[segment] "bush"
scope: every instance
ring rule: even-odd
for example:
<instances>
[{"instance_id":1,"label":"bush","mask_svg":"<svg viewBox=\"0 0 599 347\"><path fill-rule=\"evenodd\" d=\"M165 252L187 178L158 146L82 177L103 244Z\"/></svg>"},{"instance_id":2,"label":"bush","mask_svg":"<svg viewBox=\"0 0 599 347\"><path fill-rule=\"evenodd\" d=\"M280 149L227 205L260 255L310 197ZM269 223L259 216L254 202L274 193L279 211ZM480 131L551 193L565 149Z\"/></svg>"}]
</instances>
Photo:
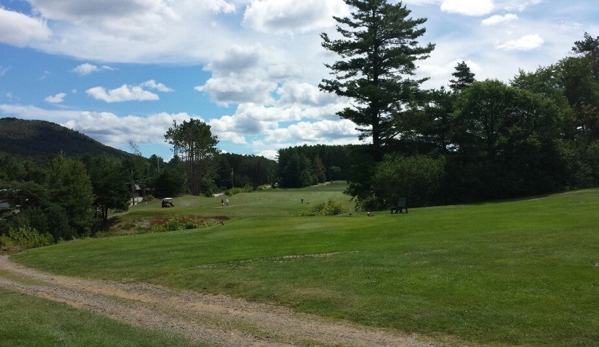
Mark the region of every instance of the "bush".
<instances>
[{"instance_id":1,"label":"bush","mask_svg":"<svg viewBox=\"0 0 599 347\"><path fill-rule=\"evenodd\" d=\"M249 185L247 185L243 187L235 187L228 190L224 193L228 196L232 196L241 193L248 193L253 191L255 189Z\"/></svg>"},{"instance_id":2,"label":"bush","mask_svg":"<svg viewBox=\"0 0 599 347\"><path fill-rule=\"evenodd\" d=\"M150 194L146 195L143 199L144 202L148 202L154 200L154 196Z\"/></svg>"},{"instance_id":3,"label":"bush","mask_svg":"<svg viewBox=\"0 0 599 347\"><path fill-rule=\"evenodd\" d=\"M329 199L327 203L320 203L318 204L308 211L304 211L300 213L300 216L327 216L338 215L343 212L342 204L331 199Z\"/></svg>"},{"instance_id":4,"label":"bush","mask_svg":"<svg viewBox=\"0 0 599 347\"><path fill-rule=\"evenodd\" d=\"M362 203L362 207L366 208L368 204L372 205L373 209L379 205L395 205L399 198L408 198L409 206L427 206L436 204L441 201L441 193L440 189L445 178L445 159L442 157L436 159L426 156L421 156L405 157L398 155L388 155L376 166L374 176L372 179L372 184L376 197L381 201L372 201L366 198ZM387 206L380 206L378 207L384 208Z\"/></svg>"},{"instance_id":5,"label":"bush","mask_svg":"<svg viewBox=\"0 0 599 347\"><path fill-rule=\"evenodd\" d=\"M45 246L54 244L54 237L48 233L41 234L34 228L20 227L16 229L10 228L8 235L0 235L0 246L7 247L17 247L25 249Z\"/></svg>"},{"instance_id":6,"label":"bush","mask_svg":"<svg viewBox=\"0 0 599 347\"><path fill-rule=\"evenodd\" d=\"M163 224L154 225L152 228L152 232L158 232L175 231L187 229L193 229L198 228L203 226L203 225L194 220L190 219L179 218L172 217Z\"/></svg>"}]
</instances>

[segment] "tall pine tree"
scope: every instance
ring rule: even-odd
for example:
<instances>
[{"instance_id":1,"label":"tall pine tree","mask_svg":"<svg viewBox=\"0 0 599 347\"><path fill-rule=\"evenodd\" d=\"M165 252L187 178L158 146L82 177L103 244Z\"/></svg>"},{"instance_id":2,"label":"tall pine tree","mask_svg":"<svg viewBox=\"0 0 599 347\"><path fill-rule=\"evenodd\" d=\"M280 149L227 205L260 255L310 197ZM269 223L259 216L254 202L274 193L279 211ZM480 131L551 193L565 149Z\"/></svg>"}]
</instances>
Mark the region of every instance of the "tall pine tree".
<instances>
[{"instance_id":1,"label":"tall pine tree","mask_svg":"<svg viewBox=\"0 0 599 347\"><path fill-rule=\"evenodd\" d=\"M326 64L334 78L330 79L323 79L320 85L321 90L349 98L353 105L337 113L341 117L351 120L361 127L361 138L372 136L373 156L376 162L382 159L386 142L393 137L394 116L412 99L419 90L419 85L427 79L412 79L416 69L415 61L427 58L434 47L433 43L421 47L417 41L426 31L420 26L426 22L426 18L410 19L411 12L400 2L392 5L385 0L343 0L353 9L350 17L334 17L338 24L336 30L343 38L332 40L326 32L321 34L324 48L337 54L342 59L332 64Z\"/></svg>"}]
</instances>

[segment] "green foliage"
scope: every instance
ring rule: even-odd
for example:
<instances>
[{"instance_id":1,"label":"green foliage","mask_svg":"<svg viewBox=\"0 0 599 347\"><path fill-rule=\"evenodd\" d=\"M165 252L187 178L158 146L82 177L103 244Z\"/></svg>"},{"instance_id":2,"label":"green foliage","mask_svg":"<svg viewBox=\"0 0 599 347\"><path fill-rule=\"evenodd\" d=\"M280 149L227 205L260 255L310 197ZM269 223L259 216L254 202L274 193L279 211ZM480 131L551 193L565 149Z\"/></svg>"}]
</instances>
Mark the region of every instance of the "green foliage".
<instances>
[{"instance_id":1,"label":"green foliage","mask_svg":"<svg viewBox=\"0 0 599 347\"><path fill-rule=\"evenodd\" d=\"M168 143L174 146L174 153L180 157L187 184L192 194L199 195L205 190L207 181L213 180L216 170L214 157L217 152L216 145L219 143L217 137L212 135L211 126L204 122L198 119L191 119L180 124L174 121L172 127L166 131L165 138Z\"/></svg>"},{"instance_id":2,"label":"green foliage","mask_svg":"<svg viewBox=\"0 0 599 347\"><path fill-rule=\"evenodd\" d=\"M262 185L275 183L277 179L277 171L278 165L275 161L260 156L248 155L243 155L228 153L219 153L216 158L219 167L216 182L217 187L229 188L236 186L244 186L249 185L255 187Z\"/></svg>"},{"instance_id":3,"label":"green foliage","mask_svg":"<svg viewBox=\"0 0 599 347\"><path fill-rule=\"evenodd\" d=\"M163 223L153 225L150 232L163 232L176 231L190 229L194 229L206 226L206 224L202 222L199 222L191 218L183 217L171 217Z\"/></svg>"},{"instance_id":4,"label":"green foliage","mask_svg":"<svg viewBox=\"0 0 599 347\"><path fill-rule=\"evenodd\" d=\"M183 194L186 190L184 185L185 179L185 175L178 167L176 160L171 160L176 162L173 164L169 163L162 171L157 177L154 184L154 192L157 197L172 197L177 196Z\"/></svg>"},{"instance_id":5,"label":"green foliage","mask_svg":"<svg viewBox=\"0 0 599 347\"><path fill-rule=\"evenodd\" d=\"M54 237L48 233L40 233L33 228L20 227L16 229L10 229L8 235L0 235L0 246L10 248L17 247L22 250L27 249L46 246L54 244Z\"/></svg>"},{"instance_id":6,"label":"green foliage","mask_svg":"<svg viewBox=\"0 0 599 347\"><path fill-rule=\"evenodd\" d=\"M338 24L336 29L342 39L332 39L325 33L321 34L323 47L336 54L342 59L332 64L324 64L330 69L334 79L324 79L320 85L321 90L351 99L352 106L340 111L338 115L352 121L360 126L361 138L372 137L372 146L375 162L382 159L384 145L392 139L396 132L394 125L394 117L401 117L401 109L418 94L419 85L427 79L412 79L417 67L415 62L427 58L434 48L433 44L419 46L417 40L427 31L419 26L426 22L425 18L414 19L410 17L411 12L401 2L392 4L387 1L357 0L344 0L352 11L350 17L334 17Z\"/></svg>"},{"instance_id":7,"label":"green foliage","mask_svg":"<svg viewBox=\"0 0 599 347\"><path fill-rule=\"evenodd\" d=\"M471 72L469 66L463 61L456 64L455 71L451 74L455 79L450 80L450 86L451 90L455 93L459 93L470 86L475 82L475 74Z\"/></svg>"},{"instance_id":8,"label":"green foliage","mask_svg":"<svg viewBox=\"0 0 599 347\"><path fill-rule=\"evenodd\" d=\"M407 198L410 206L421 206L434 205L442 201L441 192L441 188L445 180L445 158L441 157L437 159L425 156L405 157L397 155L387 155L382 162L377 165L373 179L373 185L375 194L381 201L383 207L395 206L399 198Z\"/></svg>"},{"instance_id":9,"label":"green foliage","mask_svg":"<svg viewBox=\"0 0 599 347\"><path fill-rule=\"evenodd\" d=\"M151 194L149 194L144 197L143 196L143 201L145 202L149 202L155 199L155 197Z\"/></svg>"},{"instance_id":10,"label":"green foliage","mask_svg":"<svg viewBox=\"0 0 599 347\"><path fill-rule=\"evenodd\" d=\"M249 193L253 191L254 191L253 187L247 185L243 187L236 187L229 189L226 192L225 190L225 195L230 196L231 196L242 193Z\"/></svg>"},{"instance_id":11,"label":"green foliage","mask_svg":"<svg viewBox=\"0 0 599 347\"><path fill-rule=\"evenodd\" d=\"M93 219L93 211L91 207L94 201L93 189L90 178L86 171L84 164L80 161L62 156L57 156L51 163L50 170L46 182L54 204L56 204L55 212L66 216L69 227L76 236L89 235L91 226Z\"/></svg>"},{"instance_id":12,"label":"green foliage","mask_svg":"<svg viewBox=\"0 0 599 347\"><path fill-rule=\"evenodd\" d=\"M106 224L109 209L124 209L128 204L131 197L131 193L127 187L127 184L130 178L129 173L125 170L125 166L122 160L116 158L104 157L86 157L84 161L86 165L86 169L90 176L94 197L93 205L100 209L102 221Z\"/></svg>"},{"instance_id":13,"label":"green foliage","mask_svg":"<svg viewBox=\"0 0 599 347\"><path fill-rule=\"evenodd\" d=\"M343 213L343 208L342 204L336 201L329 199L326 203L322 202L317 204L308 211L304 211L300 212L300 216L331 216L338 215Z\"/></svg>"},{"instance_id":14,"label":"green foliage","mask_svg":"<svg viewBox=\"0 0 599 347\"><path fill-rule=\"evenodd\" d=\"M466 190L472 199L494 199L539 194L554 190L561 185L559 168L563 166L558 155L561 115L553 101L532 92L508 86L498 81L487 80L483 82L477 82L461 93L455 105L455 111L452 117L452 141L457 149L449 179L453 186L463 194ZM474 185L461 178L470 177L480 182Z\"/></svg>"}]
</instances>

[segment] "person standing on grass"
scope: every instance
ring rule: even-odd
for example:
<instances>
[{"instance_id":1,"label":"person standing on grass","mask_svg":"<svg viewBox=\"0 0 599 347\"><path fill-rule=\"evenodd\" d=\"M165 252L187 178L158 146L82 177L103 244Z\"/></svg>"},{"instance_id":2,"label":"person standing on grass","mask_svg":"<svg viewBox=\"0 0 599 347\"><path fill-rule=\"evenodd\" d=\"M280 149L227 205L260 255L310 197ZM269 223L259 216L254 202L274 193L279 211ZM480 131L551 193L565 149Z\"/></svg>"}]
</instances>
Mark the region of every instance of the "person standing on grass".
<instances>
[{"instance_id":1,"label":"person standing on grass","mask_svg":"<svg viewBox=\"0 0 599 347\"><path fill-rule=\"evenodd\" d=\"M224 207L224 199L221 198L221 207Z\"/></svg>"},{"instance_id":2,"label":"person standing on grass","mask_svg":"<svg viewBox=\"0 0 599 347\"><path fill-rule=\"evenodd\" d=\"M229 207L230 203L229 199L227 198L225 202L227 207Z\"/></svg>"}]
</instances>

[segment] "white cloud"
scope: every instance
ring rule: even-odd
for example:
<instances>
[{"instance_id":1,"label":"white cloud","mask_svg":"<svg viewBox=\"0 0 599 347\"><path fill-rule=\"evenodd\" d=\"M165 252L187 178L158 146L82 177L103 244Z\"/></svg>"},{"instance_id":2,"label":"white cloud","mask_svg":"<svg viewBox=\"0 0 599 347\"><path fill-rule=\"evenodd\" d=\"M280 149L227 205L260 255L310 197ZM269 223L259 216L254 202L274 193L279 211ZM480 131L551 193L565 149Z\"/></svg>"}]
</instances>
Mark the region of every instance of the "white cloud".
<instances>
[{"instance_id":1,"label":"white cloud","mask_svg":"<svg viewBox=\"0 0 599 347\"><path fill-rule=\"evenodd\" d=\"M59 93L53 96L49 96L44 99L44 101L51 103L62 103L64 100L65 95L66 97L66 93Z\"/></svg>"},{"instance_id":2,"label":"white cloud","mask_svg":"<svg viewBox=\"0 0 599 347\"><path fill-rule=\"evenodd\" d=\"M453 13L457 13L470 16L480 16L485 15L491 13L494 9L494 5L492 0L444 0L441 5L441 10L446 12Z\"/></svg>"},{"instance_id":3,"label":"white cloud","mask_svg":"<svg viewBox=\"0 0 599 347\"><path fill-rule=\"evenodd\" d=\"M115 102L134 101L144 101L159 100L159 96L151 92L144 90L139 86L132 86L124 85L116 89L108 90L102 87L96 87L88 89L86 93L96 99L105 101L109 103Z\"/></svg>"},{"instance_id":4,"label":"white cloud","mask_svg":"<svg viewBox=\"0 0 599 347\"><path fill-rule=\"evenodd\" d=\"M233 45L220 54L215 58L206 66L205 70L212 71L219 75L228 75L232 73L241 73L265 65L268 54L267 50L260 45L252 46Z\"/></svg>"},{"instance_id":5,"label":"white cloud","mask_svg":"<svg viewBox=\"0 0 599 347\"><path fill-rule=\"evenodd\" d=\"M268 159L275 160L276 160L278 156L278 152L277 150L267 149L268 150L263 150L259 152L255 155L260 156L261 156Z\"/></svg>"},{"instance_id":6,"label":"white cloud","mask_svg":"<svg viewBox=\"0 0 599 347\"><path fill-rule=\"evenodd\" d=\"M37 18L33 18L17 12L6 10L0 6L0 42L21 47L25 46L35 41L41 41L48 40L51 36L52 33L43 20Z\"/></svg>"},{"instance_id":7,"label":"white cloud","mask_svg":"<svg viewBox=\"0 0 599 347\"><path fill-rule=\"evenodd\" d=\"M10 65L9 67L6 67L0 66L0 77L2 77L11 69Z\"/></svg>"},{"instance_id":8,"label":"white cloud","mask_svg":"<svg viewBox=\"0 0 599 347\"><path fill-rule=\"evenodd\" d=\"M48 110L29 105L4 104L0 104L0 111L6 115L26 119L41 119L56 122L63 122L78 117L81 113L80 111L58 110Z\"/></svg>"},{"instance_id":9,"label":"white cloud","mask_svg":"<svg viewBox=\"0 0 599 347\"><path fill-rule=\"evenodd\" d=\"M495 15L481 21L482 24L486 26L496 25L505 22L507 22L518 19L518 16L514 14L507 14L505 15Z\"/></svg>"},{"instance_id":10,"label":"white cloud","mask_svg":"<svg viewBox=\"0 0 599 347\"><path fill-rule=\"evenodd\" d=\"M534 5L540 4L543 0L496 0L497 2L497 6L504 9L505 10L509 11L513 11L513 10L521 12L527 9L529 6Z\"/></svg>"},{"instance_id":11,"label":"white cloud","mask_svg":"<svg viewBox=\"0 0 599 347\"><path fill-rule=\"evenodd\" d=\"M195 90L207 93L213 101L221 105L227 105L231 103L260 103L271 104L273 100L270 94L276 87L276 83L258 78L240 78L240 76L233 75L226 77L215 77L211 78L202 86L195 87Z\"/></svg>"},{"instance_id":12,"label":"white cloud","mask_svg":"<svg viewBox=\"0 0 599 347\"><path fill-rule=\"evenodd\" d=\"M279 105L290 105L313 106L324 106L335 102L339 99L332 94L320 91L318 87L307 83L300 83L296 81L290 81L285 83L275 91L281 96L277 103Z\"/></svg>"},{"instance_id":13,"label":"white cloud","mask_svg":"<svg viewBox=\"0 0 599 347\"><path fill-rule=\"evenodd\" d=\"M114 147L125 147L130 140L140 144L147 143L155 143L164 142L164 135L176 119L177 122L187 121L192 118L199 118L185 113L170 114L168 113L160 113L145 117L132 116L132 115L121 117L109 112L95 112L81 111L77 117L64 122L64 126L81 132L101 142Z\"/></svg>"},{"instance_id":14,"label":"white cloud","mask_svg":"<svg viewBox=\"0 0 599 347\"><path fill-rule=\"evenodd\" d=\"M537 34L530 34L532 35L527 35L520 38L516 40L510 40L504 43L497 46L496 48L500 50L513 51L511 50L527 51L537 49L544 45L545 41Z\"/></svg>"},{"instance_id":15,"label":"white cloud","mask_svg":"<svg viewBox=\"0 0 599 347\"><path fill-rule=\"evenodd\" d=\"M81 76L88 75L92 73L97 72L103 70L108 70L113 71L114 69L108 66L103 66L99 68L95 65L87 63L85 63L78 66L71 70L72 72L76 72L77 73Z\"/></svg>"},{"instance_id":16,"label":"white cloud","mask_svg":"<svg viewBox=\"0 0 599 347\"><path fill-rule=\"evenodd\" d=\"M223 47L230 43L230 31L221 19L235 15L236 10L235 1L215 0L191 1L152 0L134 1L110 0L103 1L43 0L30 0L34 13L52 23L54 32L53 39L42 43L36 43L34 47L46 52L69 55L81 59L92 59L96 61L129 62L194 62L208 58L215 47Z\"/></svg>"},{"instance_id":17,"label":"white cloud","mask_svg":"<svg viewBox=\"0 0 599 347\"><path fill-rule=\"evenodd\" d=\"M90 73L94 72L99 71L98 67L94 65L88 63L84 63L76 67L72 70L70 71L78 73L80 76L92 74Z\"/></svg>"},{"instance_id":18,"label":"white cloud","mask_svg":"<svg viewBox=\"0 0 599 347\"><path fill-rule=\"evenodd\" d=\"M142 87L146 87L157 90L163 92L173 92L174 90L165 86L164 84L155 82L155 80L149 80L139 85Z\"/></svg>"},{"instance_id":19,"label":"white cloud","mask_svg":"<svg viewBox=\"0 0 599 347\"><path fill-rule=\"evenodd\" d=\"M302 33L321 29L333 26L335 22L332 17L334 15L343 17L349 14L347 6L342 0L305 0L301 1L291 0L262 0L252 2L247 8L245 12L242 24L246 27L262 32L279 34L286 33Z\"/></svg>"}]
</instances>

